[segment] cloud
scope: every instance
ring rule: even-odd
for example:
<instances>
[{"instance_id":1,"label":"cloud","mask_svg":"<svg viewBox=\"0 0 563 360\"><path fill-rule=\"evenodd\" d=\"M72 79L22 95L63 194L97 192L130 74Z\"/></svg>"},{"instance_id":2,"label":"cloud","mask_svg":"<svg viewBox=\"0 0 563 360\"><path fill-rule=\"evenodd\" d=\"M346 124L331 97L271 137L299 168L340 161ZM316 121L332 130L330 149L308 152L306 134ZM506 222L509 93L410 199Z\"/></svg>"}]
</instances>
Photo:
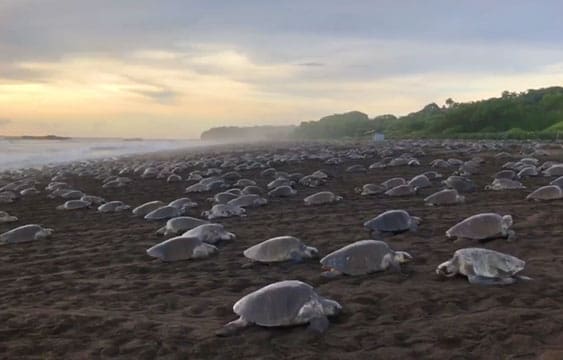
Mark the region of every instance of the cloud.
<instances>
[{"instance_id":1,"label":"cloud","mask_svg":"<svg viewBox=\"0 0 563 360\"><path fill-rule=\"evenodd\" d=\"M0 118L0 127L4 126L9 125L12 123L12 120L3 118Z\"/></svg>"}]
</instances>

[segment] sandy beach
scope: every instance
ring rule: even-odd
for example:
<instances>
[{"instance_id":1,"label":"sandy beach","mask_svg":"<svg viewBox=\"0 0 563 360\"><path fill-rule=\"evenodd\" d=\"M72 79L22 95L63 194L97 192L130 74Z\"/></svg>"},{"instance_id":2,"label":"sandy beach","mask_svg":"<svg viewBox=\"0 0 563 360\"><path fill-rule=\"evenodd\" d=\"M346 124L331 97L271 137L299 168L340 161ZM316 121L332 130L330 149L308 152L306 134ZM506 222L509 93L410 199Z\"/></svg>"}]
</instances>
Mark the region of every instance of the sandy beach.
<instances>
[{"instance_id":1,"label":"sandy beach","mask_svg":"<svg viewBox=\"0 0 563 360\"><path fill-rule=\"evenodd\" d=\"M93 209L61 212L54 209L64 201L47 197L44 189L50 178L37 176L42 193L0 205L0 209L19 217L18 223L0 224L0 234L22 224L36 223L55 229L53 236L45 240L0 247L0 357L8 359L84 359L88 358L181 359L563 359L563 202L526 202L526 194L551 180L541 176L522 180L528 189L485 192L484 188L507 159L496 159L494 150L471 154L436 146L425 148L426 155L417 157L422 166L398 166L352 174L343 171L352 164L371 165L376 158L348 159L338 165L327 165L317 159L273 165L277 170L307 174L322 169L332 176L325 185L315 189L297 185L298 196L285 199L270 199L267 206L247 210L247 217L222 219L218 221L238 237L231 243L219 245L219 254L205 259L165 263L147 256L146 249L165 239L154 232L164 223L146 221L127 212L105 215ZM404 209L423 219L418 230L385 239L396 250L408 251L414 258L404 274L390 272L327 279L320 276L321 268L317 260L248 267L242 252L252 245L275 236L293 235L318 248L322 256L352 242L370 238L362 223L389 209ZM513 215L517 239L512 242L499 239L476 245L508 253L528 262L524 273L535 280L502 287L471 286L464 277L442 280L434 272L437 265L449 259L456 249L476 244L453 242L444 236L446 230L465 218L484 211ZM342 303L343 312L332 320L327 332L317 336L302 326L270 329L254 326L234 336L219 339L214 332L236 317L231 307L242 296L274 281L297 279L313 285L318 293ZM391 198L384 195L360 196L353 189L367 183L380 183L394 176L409 179L431 169L429 163L435 158L469 159L477 154L485 160L480 173L471 176L480 190L467 195L466 204L440 207L425 206L423 198L443 187L437 180L416 195L403 198ZM183 190L193 182L166 183L165 179L143 179L132 175L133 182L124 188L102 188L100 181L92 176L71 175L66 181L74 188L112 200L120 200L134 207L151 200L171 201L185 195ZM213 157L264 154L267 150L258 146L219 147L150 157L157 159L203 159ZM303 206L305 196L327 189L345 198L340 203L311 207ZM186 195L200 204L187 215L198 216L211 206L207 200L213 193ZM262 169L240 171L241 175L265 187L270 180L259 175ZM554 152L539 159L562 161L562 152ZM291 153L290 146L280 145L270 152ZM516 145L511 150L512 160L522 158ZM186 179L193 167L178 174ZM453 171L437 169L447 177Z\"/></svg>"}]
</instances>

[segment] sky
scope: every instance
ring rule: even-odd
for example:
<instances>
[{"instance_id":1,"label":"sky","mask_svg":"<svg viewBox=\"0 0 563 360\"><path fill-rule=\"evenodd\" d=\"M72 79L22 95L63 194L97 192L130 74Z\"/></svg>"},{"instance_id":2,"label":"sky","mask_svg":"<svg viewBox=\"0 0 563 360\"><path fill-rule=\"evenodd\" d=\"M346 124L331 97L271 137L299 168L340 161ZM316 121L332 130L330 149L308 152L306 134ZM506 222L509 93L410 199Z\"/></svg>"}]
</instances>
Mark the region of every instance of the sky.
<instances>
[{"instance_id":1,"label":"sky","mask_svg":"<svg viewBox=\"0 0 563 360\"><path fill-rule=\"evenodd\" d=\"M499 96L503 90L517 91L563 84L563 1L477 0L466 1L306 0L293 1L231 0L0 0L0 135L35 135L54 134L66 136L167 138L198 138L202 131L213 126L283 125L318 119L322 116L356 110L375 116L389 113L401 115L416 111L432 101L442 105L449 96L459 102Z\"/></svg>"}]
</instances>

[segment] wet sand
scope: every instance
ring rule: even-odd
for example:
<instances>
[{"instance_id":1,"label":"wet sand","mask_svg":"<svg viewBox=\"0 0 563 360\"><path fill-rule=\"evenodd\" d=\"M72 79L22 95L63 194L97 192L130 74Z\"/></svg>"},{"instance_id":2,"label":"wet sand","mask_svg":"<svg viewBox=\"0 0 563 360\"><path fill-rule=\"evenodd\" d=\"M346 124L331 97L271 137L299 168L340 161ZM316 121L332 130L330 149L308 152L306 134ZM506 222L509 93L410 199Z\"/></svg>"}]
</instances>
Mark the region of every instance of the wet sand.
<instances>
[{"instance_id":1,"label":"wet sand","mask_svg":"<svg viewBox=\"0 0 563 360\"><path fill-rule=\"evenodd\" d=\"M220 220L238 239L220 247L219 255L200 260L163 263L146 255L145 250L164 239L154 233L162 223L150 223L126 213L101 215L94 210L55 212L62 200L47 198L45 192L0 207L21 220L14 224L0 224L0 233L27 223L39 223L55 229L54 237L44 241L0 247L0 353L2 358L79 359L85 358L242 359L557 359L563 359L563 201L540 203L525 201L525 195L551 180L541 177L523 180L527 190L468 193L466 204L444 207L426 207L421 199L442 187L437 182L417 195L405 198L389 198L382 195L362 198L353 189L366 183L379 183L397 175L409 178L430 169L429 161L444 154L430 153L419 159L424 166L384 168L360 174L343 172L351 164L372 164L374 159L351 161L333 167L314 161L276 166L278 170L308 174L321 168L336 176L318 189L297 187L299 195L290 199L273 199L266 207L248 210L248 217ZM301 264L258 265L248 268L242 250L273 236L294 235L325 254L357 240L370 238L361 223L387 210L402 208L423 219L418 231L386 239L394 249L409 251L414 258L405 275L390 272L355 277L321 278L318 261L307 261ZM454 243L443 236L447 229L466 217L481 212L512 213L518 239L511 243L501 239L478 245L511 254L528 261L525 274L535 280L504 287L484 287L471 285L463 278L440 280L433 271L458 248L476 245L472 243ZM321 295L338 301L345 307L324 335L314 335L302 327L271 329L252 327L232 337L218 338L213 333L227 322L236 318L231 307L238 298L267 284L286 279L297 279L312 284ZM145 180L138 178L127 188L103 189L99 180L75 176L68 183L88 193L136 206L150 200L170 201L182 196L187 182L167 184L164 180ZM303 207L303 198L322 189L344 196L342 203L316 207ZM487 161L482 175L471 176L481 189L492 180L491 176L505 161L483 153ZM187 195L201 205L190 214L196 216L210 205L205 201L211 194ZM262 187L268 182L255 170L242 172L243 177L257 180ZM447 154L466 160L469 154Z\"/></svg>"}]
</instances>

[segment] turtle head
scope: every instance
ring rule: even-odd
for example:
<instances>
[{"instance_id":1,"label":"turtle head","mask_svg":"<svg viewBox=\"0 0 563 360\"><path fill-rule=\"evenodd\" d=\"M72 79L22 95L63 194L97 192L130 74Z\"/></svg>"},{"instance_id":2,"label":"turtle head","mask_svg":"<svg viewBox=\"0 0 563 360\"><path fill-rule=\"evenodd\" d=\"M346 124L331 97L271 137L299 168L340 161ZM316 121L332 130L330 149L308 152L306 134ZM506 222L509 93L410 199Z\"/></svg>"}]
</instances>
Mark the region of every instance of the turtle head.
<instances>
[{"instance_id":1,"label":"turtle head","mask_svg":"<svg viewBox=\"0 0 563 360\"><path fill-rule=\"evenodd\" d=\"M221 238L221 240L228 241L234 240L236 237L237 236L233 233L229 232L225 232L220 236Z\"/></svg>"},{"instance_id":2,"label":"turtle head","mask_svg":"<svg viewBox=\"0 0 563 360\"><path fill-rule=\"evenodd\" d=\"M458 203L464 203L465 201L465 196L461 195L457 195L456 199Z\"/></svg>"},{"instance_id":3,"label":"turtle head","mask_svg":"<svg viewBox=\"0 0 563 360\"><path fill-rule=\"evenodd\" d=\"M504 215L502 218L501 224L503 231L503 233L507 233L509 228L511 227L513 223L513 219L511 215Z\"/></svg>"},{"instance_id":4,"label":"turtle head","mask_svg":"<svg viewBox=\"0 0 563 360\"><path fill-rule=\"evenodd\" d=\"M322 302L323 312L325 316L334 316L339 314L342 310L342 306L337 302L333 300L331 300L324 298L326 299L322 299Z\"/></svg>"},{"instance_id":5,"label":"turtle head","mask_svg":"<svg viewBox=\"0 0 563 360\"><path fill-rule=\"evenodd\" d=\"M458 272L458 262L456 257L452 258L452 259L445 262L439 265L436 269L436 274L440 276L447 277L451 277L455 276Z\"/></svg>"},{"instance_id":6,"label":"turtle head","mask_svg":"<svg viewBox=\"0 0 563 360\"><path fill-rule=\"evenodd\" d=\"M339 202L343 200L343 197L341 196L336 196L335 199L336 202Z\"/></svg>"},{"instance_id":7,"label":"turtle head","mask_svg":"<svg viewBox=\"0 0 563 360\"><path fill-rule=\"evenodd\" d=\"M317 258L319 257L319 253L317 249L313 247L307 247L309 246L305 247L304 252L305 253L307 257L312 258Z\"/></svg>"},{"instance_id":8,"label":"turtle head","mask_svg":"<svg viewBox=\"0 0 563 360\"><path fill-rule=\"evenodd\" d=\"M38 239L44 239L52 235L52 234L54 230L50 228L42 228L41 230L36 233L35 238Z\"/></svg>"},{"instance_id":9,"label":"turtle head","mask_svg":"<svg viewBox=\"0 0 563 360\"><path fill-rule=\"evenodd\" d=\"M409 253L401 251L396 251L394 255L394 260L400 264L402 264L410 262L413 258Z\"/></svg>"}]
</instances>

